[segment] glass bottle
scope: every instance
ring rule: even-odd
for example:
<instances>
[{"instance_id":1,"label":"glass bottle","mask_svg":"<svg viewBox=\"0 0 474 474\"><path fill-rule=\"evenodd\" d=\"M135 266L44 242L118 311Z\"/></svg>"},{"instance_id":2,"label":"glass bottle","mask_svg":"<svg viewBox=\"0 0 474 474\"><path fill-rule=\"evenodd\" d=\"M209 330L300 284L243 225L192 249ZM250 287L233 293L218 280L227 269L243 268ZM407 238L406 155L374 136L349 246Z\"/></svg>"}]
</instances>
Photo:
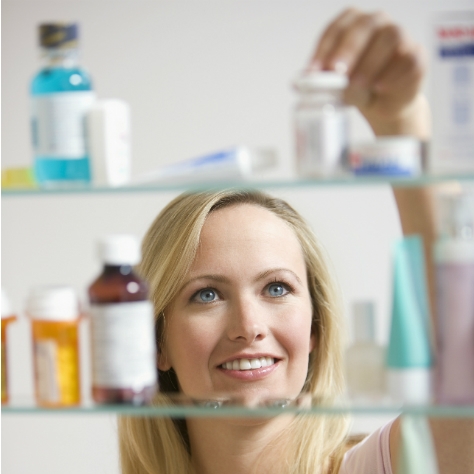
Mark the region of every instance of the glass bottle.
<instances>
[{"instance_id":1,"label":"glass bottle","mask_svg":"<svg viewBox=\"0 0 474 474\"><path fill-rule=\"evenodd\" d=\"M89 74L79 66L77 45L78 33L77 24L52 23L39 25L39 37L43 60L43 65L32 81L30 89L31 101L31 121L35 176L38 183L43 186L51 186L76 182L87 183L91 181L90 165L86 145L85 116L95 99Z\"/></svg>"},{"instance_id":2,"label":"glass bottle","mask_svg":"<svg viewBox=\"0 0 474 474\"><path fill-rule=\"evenodd\" d=\"M148 286L134 271L132 266L139 263L141 257L138 240L134 236L118 234L105 237L99 243L99 255L104 265L102 272L89 288L88 292L90 304L92 364L92 395L95 402L102 404L126 403L140 405L150 403L157 389L156 347L155 339L153 306L148 299Z\"/></svg>"},{"instance_id":3,"label":"glass bottle","mask_svg":"<svg viewBox=\"0 0 474 474\"><path fill-rule=\"evenodd\" d=\"M354 344L347 349L346 356L347 379L349 392L350 397L355 400L374 400L381 399L385 393L385 349L376 342L375 335L375 323L374 306L372 302L358 302L354 304L353 314L354 316Z\"/></svg>"},{"instance_id":4,"label":"glass bottle","mask_svg":"<svg viewBox=\"0 0 474 474\"><path fill-rule=\"evenodd\" d=\"M348 83L346 75L331 71L316 71L304 74L294 82L294 88L298 94L298 101L294 110L294 127L296 150L296 162L298 175L302 177L313 178L329 177L344 174L347 165L348 143L348 112L343 100L343 92Z\"/></svg>"}]
</instances>

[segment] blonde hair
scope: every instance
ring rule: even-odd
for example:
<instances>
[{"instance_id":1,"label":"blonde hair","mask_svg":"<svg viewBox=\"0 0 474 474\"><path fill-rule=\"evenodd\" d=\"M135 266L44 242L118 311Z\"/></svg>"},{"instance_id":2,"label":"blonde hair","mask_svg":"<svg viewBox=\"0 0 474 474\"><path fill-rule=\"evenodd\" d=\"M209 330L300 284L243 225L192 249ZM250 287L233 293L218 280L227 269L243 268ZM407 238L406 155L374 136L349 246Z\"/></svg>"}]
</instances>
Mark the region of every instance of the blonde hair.
<instances>
[{"instance_id":1,"label":"blonde hair","mask_svg":"<svg viewBox=\"0 0 474 474\"><path fill-rule=\"evenodd\" d=\"M163 343L163 312L178 294L197 252L201 230L209 213L232 205L245 204L261 206L280 218L293 229L302 247L307 270L308 283L313 309L312 331L316 338L315 348L310 355L307 376L303 391L330 403L343 389L343 371L341 331L341 311L337 292L323 255L323 251L309 226L299 214L284 201L258 191L238 190L225 190L213 192L185 193L179 196L166 206L152 224L143 241L142 248L143 257L139 270L149 283L151 299L155 309L157 343ZM183 474L192 472L186 425L184 421L159 418L140 418L122 417L119 421L119 436L122 470L123 474ZM288 473L309 474L337 472L344 450L347 428L347 418L339 416L296 416L287 431L283 434L290 453L285 461ZM160 400L166 400L166 391L177 391L177 379L171 368L167 373L160 373Z\"/></svg>"}]
</instances>

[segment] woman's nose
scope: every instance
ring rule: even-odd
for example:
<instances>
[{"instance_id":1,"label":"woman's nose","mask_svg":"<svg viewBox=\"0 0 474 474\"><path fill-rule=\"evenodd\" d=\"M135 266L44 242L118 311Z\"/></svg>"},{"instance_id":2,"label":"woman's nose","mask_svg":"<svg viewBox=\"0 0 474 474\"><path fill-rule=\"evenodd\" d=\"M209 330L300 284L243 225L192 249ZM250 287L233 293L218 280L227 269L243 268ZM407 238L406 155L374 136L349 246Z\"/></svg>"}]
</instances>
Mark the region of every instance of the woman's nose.
<instances>
[{"instance_id":1,"label":"woman's nose","mask_svg":"<svg viewBox=\"0 0 474 474\"><path fill-rule=\"evenodd\" d=\"M268 329L262 310L256 302L250 301L237 301L230 310L227 332L229 339L233 341L240 341L249 343L264 339L268 333Z\"/></svg>"}]
</instances>

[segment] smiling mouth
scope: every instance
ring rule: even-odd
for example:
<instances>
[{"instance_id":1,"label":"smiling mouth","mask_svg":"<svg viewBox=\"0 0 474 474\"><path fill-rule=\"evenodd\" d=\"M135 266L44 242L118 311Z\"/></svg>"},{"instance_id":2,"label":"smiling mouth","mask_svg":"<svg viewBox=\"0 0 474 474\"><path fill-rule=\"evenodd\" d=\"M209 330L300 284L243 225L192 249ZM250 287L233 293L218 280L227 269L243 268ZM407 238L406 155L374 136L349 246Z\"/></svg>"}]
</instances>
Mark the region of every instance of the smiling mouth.
<instances>
[{"instance_id":1,"label":"smiling mouth","mask_svg":"<svg viewBox=\"0 0 474 474\"><path fill-rule=\"evenodd\" d=\"M247 359L245 358L239 359L221 364L219 367L223 369L230 370L237 370L242 371L253 370L271 366L275 363L276 359L269 357L261 357L259 358Z\"/></svg>"}]
</instances>

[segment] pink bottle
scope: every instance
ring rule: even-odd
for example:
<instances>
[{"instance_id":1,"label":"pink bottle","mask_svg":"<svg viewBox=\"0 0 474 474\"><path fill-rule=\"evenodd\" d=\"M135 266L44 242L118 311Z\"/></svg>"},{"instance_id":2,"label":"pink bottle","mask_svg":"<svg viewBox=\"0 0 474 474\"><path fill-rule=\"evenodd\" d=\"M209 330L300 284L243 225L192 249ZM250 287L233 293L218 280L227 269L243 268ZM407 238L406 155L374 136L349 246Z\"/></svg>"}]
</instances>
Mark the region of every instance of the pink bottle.
<instances>
[{"instance_id":1,"label":"pink bottle","mask_svg":"<svg viewBox=\"0 0 474 474\"><path fill-rule=\"evenodd\" d=\"M474 193L463 192L455 195L441 195L439 200L440 207L439 237L435 247L435 256L437 291L437 315L438 319L437 336L438 351L437 362L436 400L439 404L474 404Z\"/></svg>"}]
</instances>

